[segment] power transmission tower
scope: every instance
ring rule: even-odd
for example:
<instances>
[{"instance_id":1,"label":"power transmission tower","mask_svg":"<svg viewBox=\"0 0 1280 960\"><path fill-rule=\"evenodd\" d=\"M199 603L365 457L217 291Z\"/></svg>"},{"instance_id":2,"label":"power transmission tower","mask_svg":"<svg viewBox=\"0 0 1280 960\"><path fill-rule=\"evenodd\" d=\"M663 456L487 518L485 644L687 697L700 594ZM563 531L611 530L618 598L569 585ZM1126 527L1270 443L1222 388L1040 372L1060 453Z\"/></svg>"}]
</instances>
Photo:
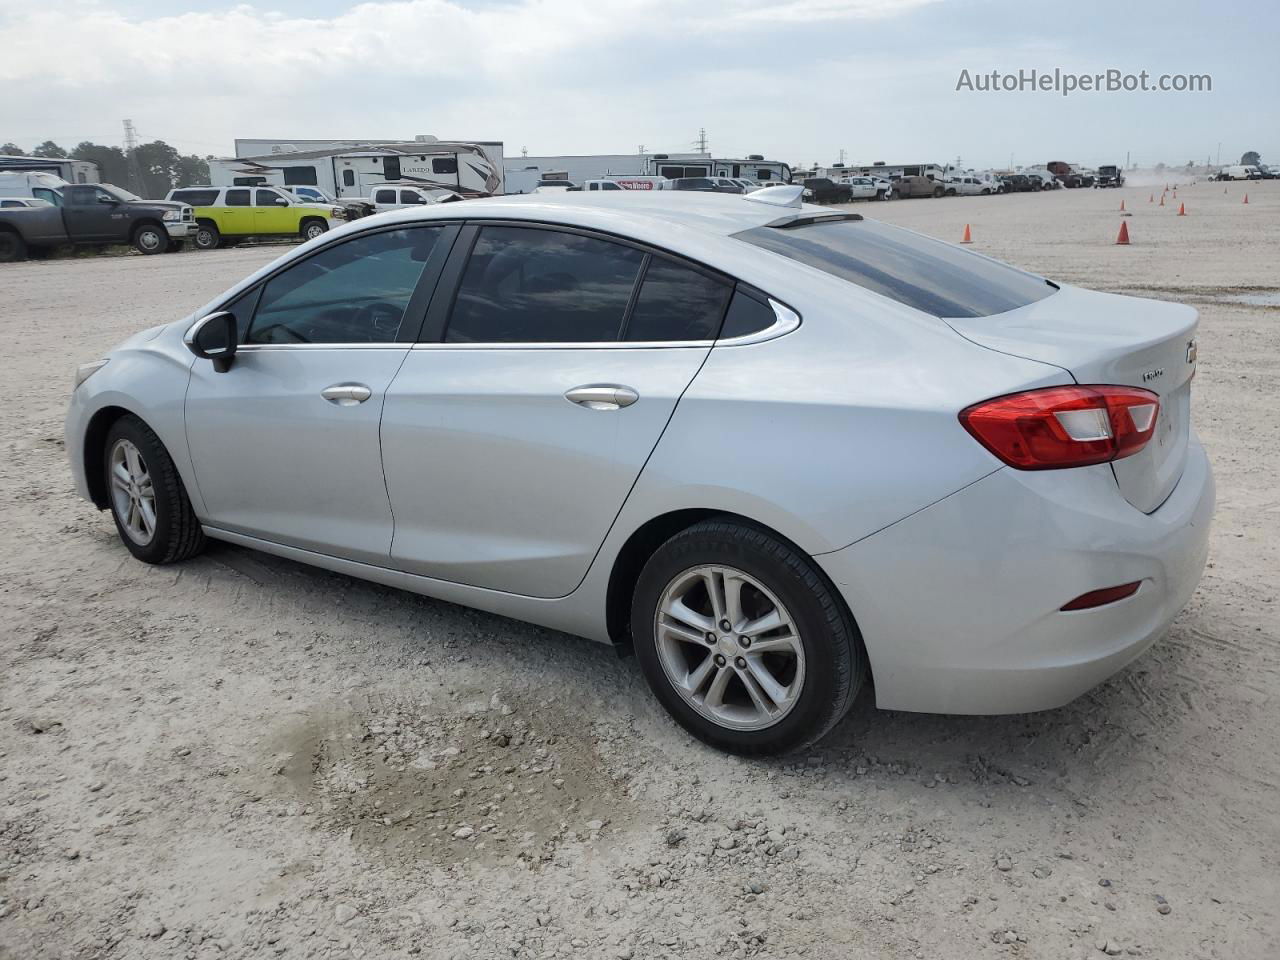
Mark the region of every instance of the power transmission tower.
<instances>
[{"instance_id":1,"label":"power transmission tower","mask_svg":"<svg viewBox=\"0 0 1280 960\"><path fill-rule=\"evenodd\" d=\"M841 148L838 153L838 165L843 167L845 163L846 155L846 150L843 148Z\"/></svg>"},{"instance_id":2,"label":"power transmission tower","mask_svg":"<svg viewBox=\"0 0 1280 960\"><path fill-rule=\"evenodd\" d=\"M698 139L695 144L700 154L708 154L708 145L707 136L705 128L700 128Z\"/></svg>"},{"instance_id":3,"label":"power transmission tower","mask_svg":"<svg viewBox=\"0 0 1280 960\"><path fill-rule=\"evenodd\" d=\"M142 180L142 173L137 156L138 140L136 132L131 119L125 119L123 123L124 133L124 148L127 162L128 180L128 189L132 192L140 194L146 190Z\"/></svg>"},{"instance_id":4,"label":"power transmission tower","mask_svg":"<svg viewBox=\"0 0 1280 960\"><path fill-rule=\"evenodd\" d=\"M646 154L646 145L642 143L638 145L638 154L642 155Z\"/></svg>"}]
</instances>

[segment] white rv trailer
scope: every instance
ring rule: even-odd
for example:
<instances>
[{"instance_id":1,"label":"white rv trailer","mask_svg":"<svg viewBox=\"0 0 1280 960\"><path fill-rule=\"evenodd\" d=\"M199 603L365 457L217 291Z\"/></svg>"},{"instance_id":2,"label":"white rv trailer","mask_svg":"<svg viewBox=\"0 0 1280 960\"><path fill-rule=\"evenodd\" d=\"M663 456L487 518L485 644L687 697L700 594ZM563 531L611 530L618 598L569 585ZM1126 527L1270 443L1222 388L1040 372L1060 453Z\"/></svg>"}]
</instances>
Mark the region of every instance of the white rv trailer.
<instances>
[{"instance_id":1,"label":"white rv trailer","mask_svg":"<svg viewBox=\"0 0 1280 960\"><path fill-rule=\"evenodd\" d=\"M765 160L760 154L744 158L716 158L703 153L671 154L654 154L528 156L513 160L508 172L533 168L542 171L563 171L570 183L581 184L590 180L609 179L619 181L637 177L674 179L679 177L710 176L737 177L763 182L790 182L792 175L790 166L784 163Z\"/></svg>"},{"instance_id":2,"label":"white rv trailer","mask_svg":"<svg viewBox=\"0 0 1280 960\"><path fill-rule=\"evenodd\" d=\"M923 176L940 181L945 180L946 172L943 166L935 163L893 164L876 163L871 165L857 166L848 166L844 168L844 175L863 176L877 176L888 179L906 176Z\"/></svg>"},{"instance_id":3,"label":"white rv trailer","mask_svg":"<svg viewBox=\"0 0 1280 960\"><path fill-rule=\"evenodd\" d=\"M334 141L236 141L237 157L208 161L212 186L236 186L262 183L280 186L315 186L338 198L368 197L371 186L391 181L433 189L445 189L467 196L496 195L504 192L501 142L440 141L428 137L412 141L359 143ZM263 153L245 154L242 150L267 148Z\"/></svg>"},{"instance_id":4,"label":"white rv trailer","mask_svg":"<svg viewBox=\"0 0 1280 960\"><path fill-rule=\"evenodd\" d=\"M8 155L0 155L0 172L44 173L53 175L69 183L101 183L99 165L93 161L62 158L50 158Z\"/></svg>"}]
</instances>

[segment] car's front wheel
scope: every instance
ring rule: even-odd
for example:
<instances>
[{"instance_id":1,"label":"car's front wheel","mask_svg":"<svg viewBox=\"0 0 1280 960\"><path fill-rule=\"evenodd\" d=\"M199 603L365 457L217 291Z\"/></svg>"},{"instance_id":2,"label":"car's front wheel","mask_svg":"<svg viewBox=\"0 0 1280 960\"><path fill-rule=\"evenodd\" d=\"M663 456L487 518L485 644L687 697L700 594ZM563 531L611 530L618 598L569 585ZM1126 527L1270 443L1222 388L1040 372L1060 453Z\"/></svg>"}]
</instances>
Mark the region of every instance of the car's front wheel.
<instances>
[{"instance_id":1,"label":"car's front wheel","mask_svg":"<svg viewBox=\"0 0 1280 960\"><path fill-rule=\"evenodd\" d=\"M167 251L170 240L167 234L162 228L149 224L145 224L136 230L133 239L133 244L136 250L145 255L152 255L162 253Z\"/></svg>"},{"instance_id":2,"label":"car's front wheel","mask_svg":"<svg viewBox=\"0 0 1280 960\"><path fill-rule=\"evenodd\" d=\"M140 418L127 414L112 425L106 439L103 466L111 511L121 539L133 555L144 562L160 564L184 560L203 549L205 539L175 465L157 436Z\"/></svg>"},{"instance_id":3,"label":"car's front wheel","mask_svg":"<svg viewBox=\"0 0 1280 960\"><path fill-rule=\"evenodd\" d=\"M734 753L752 755L785 753L815 742L843 717L855 699L865 670L859 634L829 582L808 557L792 546L758 528L728 519L703 521L673 536L652 555L639 577L633 597L632 630L635 651L650 688L678 723L703 742Z\"/></svg>"},{"instance_id":4,"label":"car's front wheel","mask_svg":"<svg viewBox=\"0 0 1280 960\"><path fill-rule=\"evenodd\" d=\"M215 224L209 221L199 221L194 240L195 247L201 250L209 250L216 249L223 244L220 232Z\"/></svg>"}]
</instances>

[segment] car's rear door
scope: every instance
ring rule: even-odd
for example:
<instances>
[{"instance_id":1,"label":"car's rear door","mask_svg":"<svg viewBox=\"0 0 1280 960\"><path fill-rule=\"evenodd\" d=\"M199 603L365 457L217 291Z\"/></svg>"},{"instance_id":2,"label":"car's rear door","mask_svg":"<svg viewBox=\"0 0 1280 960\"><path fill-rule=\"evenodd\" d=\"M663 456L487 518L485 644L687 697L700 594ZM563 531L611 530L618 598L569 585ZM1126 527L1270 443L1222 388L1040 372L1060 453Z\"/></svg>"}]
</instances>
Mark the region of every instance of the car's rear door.
<instances>
[{"instance_id":1,"label":"car's rear door","mask_svg":"<svg viewBox=\"0 0 1280 960\"><path fill-rule=\"evenodd\" d=\"M252 192L250 188L230 188L225 191L223 201L224 207L218 211L216 222L221 233L236 235L252 235L255 231L255 225Z\"/></svg>"},{"instance_id":2,"label":"car's rear door","mask_svg":"<svg viewBox=\"0 0 1280 960\"><path fill-rule=\"evenodd\" d=\"M719 328L732 287L726 279L699 267L611 238L565 229L522 224L493 223L465 228L443 277L425 327L424 341L411 350L387 394L382 423L383 461L395 523L392 562L415 574L530 596L551 597L569 594L580 582L687 385L703 363Z\"/></svg>"},{"instance_id":3,"label":"car's rear door","mask_svg":"<svg viewBox=\"0 0 1280 960\"><path fill-rule=\"evenodd\" d=\"M373 230L327 245L267 278L228 308L237 316L242 342L229 370L220 373L204 360L195 362L185 404L187 435L198 485L211 525L237 533L367 563L387 564L393 524L381 463L379 427L385 392L416 338L433 286L459 228L455 225L424 225Z\"/></svg>"}]
</instances>

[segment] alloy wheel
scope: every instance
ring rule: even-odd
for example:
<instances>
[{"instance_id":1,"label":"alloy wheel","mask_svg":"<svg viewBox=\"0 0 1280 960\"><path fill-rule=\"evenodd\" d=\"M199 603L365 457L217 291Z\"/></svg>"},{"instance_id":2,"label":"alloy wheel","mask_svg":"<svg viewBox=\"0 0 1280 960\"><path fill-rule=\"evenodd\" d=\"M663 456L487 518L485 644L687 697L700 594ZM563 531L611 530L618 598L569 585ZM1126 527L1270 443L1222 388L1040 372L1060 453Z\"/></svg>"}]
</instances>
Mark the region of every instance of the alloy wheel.
<instances>
[{"instance_id":1,"label":"alloy wheel","mask_svg":"<svg viewBox=\"0 0 1280 960\"><path fill-rule=\"evenodd\" d=\"M156 502L154 486L146 463L136 445L127 439L119 439L112 449L109 469L113 509L125 533L140 546L148 545L156 534Z\"/></svg>"},{"instance_id":2,"label":"alloy wheel","mask_svg":"<svg viewBox=\"0 0 1280 960\"><path fill-rule=\"evenodd\" d=\"M702 565L686 570L673 579L661 593L654 624L658 657L666 676L680 696L700 714L718 725L735 730L760 730L780 722L798 702L805 678L805 655L799 632L789 611L763 583L743 571L726 565Z\"/></svg>"}]
</instances>

